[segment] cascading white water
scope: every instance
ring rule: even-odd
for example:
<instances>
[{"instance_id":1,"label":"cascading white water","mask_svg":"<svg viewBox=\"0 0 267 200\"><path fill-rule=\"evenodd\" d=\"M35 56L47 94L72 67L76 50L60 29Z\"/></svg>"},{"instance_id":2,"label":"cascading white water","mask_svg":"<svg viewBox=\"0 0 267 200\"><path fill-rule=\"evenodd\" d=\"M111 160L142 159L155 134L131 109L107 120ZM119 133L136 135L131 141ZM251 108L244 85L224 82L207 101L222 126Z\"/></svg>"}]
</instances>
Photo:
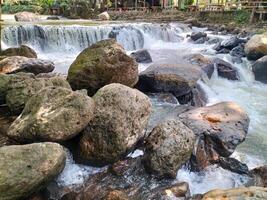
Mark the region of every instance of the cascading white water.
<instances>
[{"instance_id":1,"label":"cascading white water","mask_svg":"<svg viewBox=\"0 0 267 200\"><path fill-rule=\"evenodd\" d=\"M173 63L178 62L183 55L200 52L209 56L217 56L231 63L231 56L217 55L212 49L212 45L202 44L194 44L185 37L193 30L182 24L162 24L136 23L134 24L90 26L55 26L51 25L39 26L32 25L14 26L6 27L3 32L3 41L7 47L23 44L27 44L34 48L38 53L38 57L49 59L55 62L56 66L56 72L66 73L70 64L75 58L79 52L97 41L111 37L116 37L117 41L124 46L128 52L143 48L147 48L151 55L154 62L161 63ZM241 79L240 81L232 81L218 77L215 73L210 80L200 81L202 87L208 96L209 104L213 104L222 101L234 101L241 105L249 114L251 121L248 135L246 140L238 149L233 156L248 164L250 168L267 162L267 133L266 129L267 125L267 106L266 102L267 90L267 85L255 81L251 69L251 65L245 58L243 64L233 65L238 69ZM242 185L248 180L244 177L213 166L206 171L199 173L192 173L185 169L180 169L176 178L180 181L186 181L190 183L190 187L193 193L203 193L209 190L217 188L229 188ZM62 185L79 184L79 181L86 179L90 173L94 173L95 169L89 168L69 161L58 181ZM209 34L209 37L218 37L223 39L230 36L221 36ZM161 112L164 108L159 105L155 107L156 111ZM140 71L144 70L148 65L140 65ZM77 170L77 177L72 173L73 169ZM213 179L216 175L216 181Z\"/></svg>"}]
</instances>

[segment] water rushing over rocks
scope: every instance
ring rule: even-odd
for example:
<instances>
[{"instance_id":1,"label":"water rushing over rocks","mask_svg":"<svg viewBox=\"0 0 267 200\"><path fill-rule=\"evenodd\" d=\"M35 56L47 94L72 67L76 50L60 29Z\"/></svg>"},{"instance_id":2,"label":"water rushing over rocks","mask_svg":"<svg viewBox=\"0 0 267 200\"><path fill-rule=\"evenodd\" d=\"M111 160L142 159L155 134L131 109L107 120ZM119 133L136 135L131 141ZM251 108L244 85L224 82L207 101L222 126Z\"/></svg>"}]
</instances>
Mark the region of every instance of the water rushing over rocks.
<instances>
[{"instance_id":1,"label":"water rushing over rocks","mask_svg":"<svg viewBox=\"0 0 267 200\"><path fill-rule=\"evenodd\" d=\"M243 107L247 112L251 120L249 129L249 133L245 142L239 146L236 152L231 156L248 164L249 168L256 167L267 162L267 134L266 130L267 124L267 106L266 102L267 90L267 85L254 80L254 76L251 70L251 63L244 58L242 63L238 64L234 64L231 55L218 54L212 49L213 45L207 42L203 44L196 44L186 37L189 34L194 31L205 31L208 38L221 40L230 37L230 35L215 35L204 29L190 28L182 24L162 24L136 23L130 24L127 23L119 25L81 26L26 25L6 27L3 31L3 36L2 41L6 47L17 46L25 43L38 52L38 57L48 59L55 62L56 67L55 72L66 74L70 65L78 54L83 49L98 41L109 38L116 38L119 43L127 50L129 55L132 51L146 48L150 54L154 63L163 63L174 64L183 59L184 56L194 53L201 53L209 57L218 57L230 63L237 69L240 80L234 81L219 77L215 72L210 79L203 78L198 83L205 92L208 98L208 106L223 101L234 101ZM185 167L178 171L177 180L188 182L192 193L203 193L216 188L224 189L246 185L249 180L246 176L239 175L225 170L215 165L202 172L190 172ZM89 176L93 173L98 172L99 169L81 165L76 165L69 157L65 169L56 181L60 186L75 187L82 185ZM157 121L161 117L170 113L178 102L163 102L151 96L153 107L153 115L150 121ZM139 64L139 71L143 71L151 64ZM143 154L140 150L137 153L130 155L134 157Z\"/></svg>"}]
</instances>

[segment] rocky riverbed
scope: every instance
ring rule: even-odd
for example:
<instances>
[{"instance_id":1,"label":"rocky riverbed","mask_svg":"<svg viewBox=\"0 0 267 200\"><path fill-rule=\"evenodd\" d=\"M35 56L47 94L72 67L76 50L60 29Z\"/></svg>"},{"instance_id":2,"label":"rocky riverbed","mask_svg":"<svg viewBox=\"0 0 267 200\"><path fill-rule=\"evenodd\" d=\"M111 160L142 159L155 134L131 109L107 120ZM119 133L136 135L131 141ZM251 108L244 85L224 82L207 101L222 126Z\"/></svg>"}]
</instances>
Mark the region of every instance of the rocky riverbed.
<instances>
[{"instance_id":1,"label":"rocky riverbed","mask_svg":"<svg viewBox=\"0 0 267 200\"><path fill-rule=\"evenodd\" d=\"M267 92L267 73L265 59L267 53L266 34L252 36L248 33L240 32L235 35L224 30L200 28L184 24L125 23L121 25L115 24L96 26L62 26L25 24L21 26L12 25L4 28L2 40L6 48L1 54L0 69L0 199L7 200L25 199L96 200L196 199L267 199L266 180L266 160L267 134L265 130L267 107L265 103Z\"/></svg>"}]
</instances>

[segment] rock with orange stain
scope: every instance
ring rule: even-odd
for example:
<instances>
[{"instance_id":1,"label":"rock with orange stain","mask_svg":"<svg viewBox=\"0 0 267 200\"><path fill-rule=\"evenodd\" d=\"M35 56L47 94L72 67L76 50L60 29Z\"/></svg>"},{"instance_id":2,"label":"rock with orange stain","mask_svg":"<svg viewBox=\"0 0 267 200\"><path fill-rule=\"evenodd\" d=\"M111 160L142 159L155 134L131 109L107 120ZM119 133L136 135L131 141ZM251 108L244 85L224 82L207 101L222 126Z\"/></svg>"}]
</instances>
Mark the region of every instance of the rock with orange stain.
<instances>
[{"instance_id":1,"label":"rock with orange stain","mask_svg":"<svg viewBox=\"0 0 267 200\"><path fill-rule=\"evenodd\" d=\"M197 140L193 154L193 159L191 159L196 167L199 169L203 169L211 162L217 161L221 156L225 157L229 157L233 152L237 146L245 140L248 130L249 122L249 118L247 114L240 106L233 102L222 102L212 106L197 108L184 113L179 116L182 121L197 135Z\"/></svg>"}]
</instances>

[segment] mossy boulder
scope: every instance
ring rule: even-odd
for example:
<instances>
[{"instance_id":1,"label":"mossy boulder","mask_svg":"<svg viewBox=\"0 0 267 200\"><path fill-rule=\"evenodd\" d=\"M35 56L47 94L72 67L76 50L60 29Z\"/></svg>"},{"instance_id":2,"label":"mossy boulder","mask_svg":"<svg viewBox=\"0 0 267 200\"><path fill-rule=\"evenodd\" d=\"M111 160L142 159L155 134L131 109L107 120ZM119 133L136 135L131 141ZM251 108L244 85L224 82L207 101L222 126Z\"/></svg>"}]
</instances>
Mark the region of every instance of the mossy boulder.
<instances>
[{"instance_id":1,"label":"mossy boulder","mask_svg":"<svg viewBox=\"0 0 267 200\"><path fill-rule=\"evenodd\" d=\"M14 114L20 114L22 111L26 103L32 95L33 95L38 92L45 87L54 86L69 88L70 90L70 86L66 80L62 77L56 76L49 78L38 78L33 75L34 74L26 73L17 73L19 74L9 75L7 79L9 80L7 85L5 101L7 105ZM4 84L3 83L3 87L6 87Z\"/></svg>"},{"instance_id":2,"label":"mossy boulder","mask_svg":"<svg viewBox=\"0 0 267 200\"><path fill-rule=\"evenodd\" d=\"M93 96L96 105L95 116L82 133L83 135L80 141L80 148L79 153L82 159L91 164L101 166L115 162L130 151L139 140L144 137L144 130L148 123L151 111L151 104L149 98L139 91L120 84L113 83L102 88Z\"/></svg>"},{"instance_id":3,"label":"mossy boulder","mask_svg":"<svg viewBox=\"0 0 267 200\"><path fill-rule=\"evenodd\" d=\"M76 59L69 68L68 75L67 79L71 86L74 90L87 89L89 95L96 94L97 90L106 85L112 83L120 83L127 86L132 87L137 83L138 79L138 66L134 59L128 56L121 45L119 45L113 38L108 40L104 40L97 43L84 50L80 53Z\"/></svg>"},{"instance_id":4,"label":"mossy boulder","mask_svg":"<svg viewBox=\"0 0 267 200\"><path fill-rule=\"evenodd\" d=\"M21 56L31 58L37 58L37 53L31 48L25 45L21 45L20 47L12 47L7 49L0 52L0 56Z\"/></svg>"},{"instance_id":5,"label":"mossy boulder","mask_svg":"<svg viewBox=\"0 0 267 200\"><path fill-rule=\"evenodd\" d=\"M44 188L62 171L65 165L65 161L66 157L65 152L62 146L58 144L54 143L34 143L36 144L23 145L19 145L5 146L0 148L0 200L19 200L24 199Z\"/></svg>"},{"instance_id":6,"label":"mossy boulder","mask_svg":"<svg viewBox=\"0 0 267 200\"><path fill-rule=\"evenodd\" d=\"M94 103L92 99L82 92L78 91L74 92L69 89L61 87L47 87L34 95L28 100L22 113L12 124L9 129L8 134L9 137L21 142L44 141L64 141L74 137L84 129L93 117L94 109Z\"/></svg>"}]
</instances>

